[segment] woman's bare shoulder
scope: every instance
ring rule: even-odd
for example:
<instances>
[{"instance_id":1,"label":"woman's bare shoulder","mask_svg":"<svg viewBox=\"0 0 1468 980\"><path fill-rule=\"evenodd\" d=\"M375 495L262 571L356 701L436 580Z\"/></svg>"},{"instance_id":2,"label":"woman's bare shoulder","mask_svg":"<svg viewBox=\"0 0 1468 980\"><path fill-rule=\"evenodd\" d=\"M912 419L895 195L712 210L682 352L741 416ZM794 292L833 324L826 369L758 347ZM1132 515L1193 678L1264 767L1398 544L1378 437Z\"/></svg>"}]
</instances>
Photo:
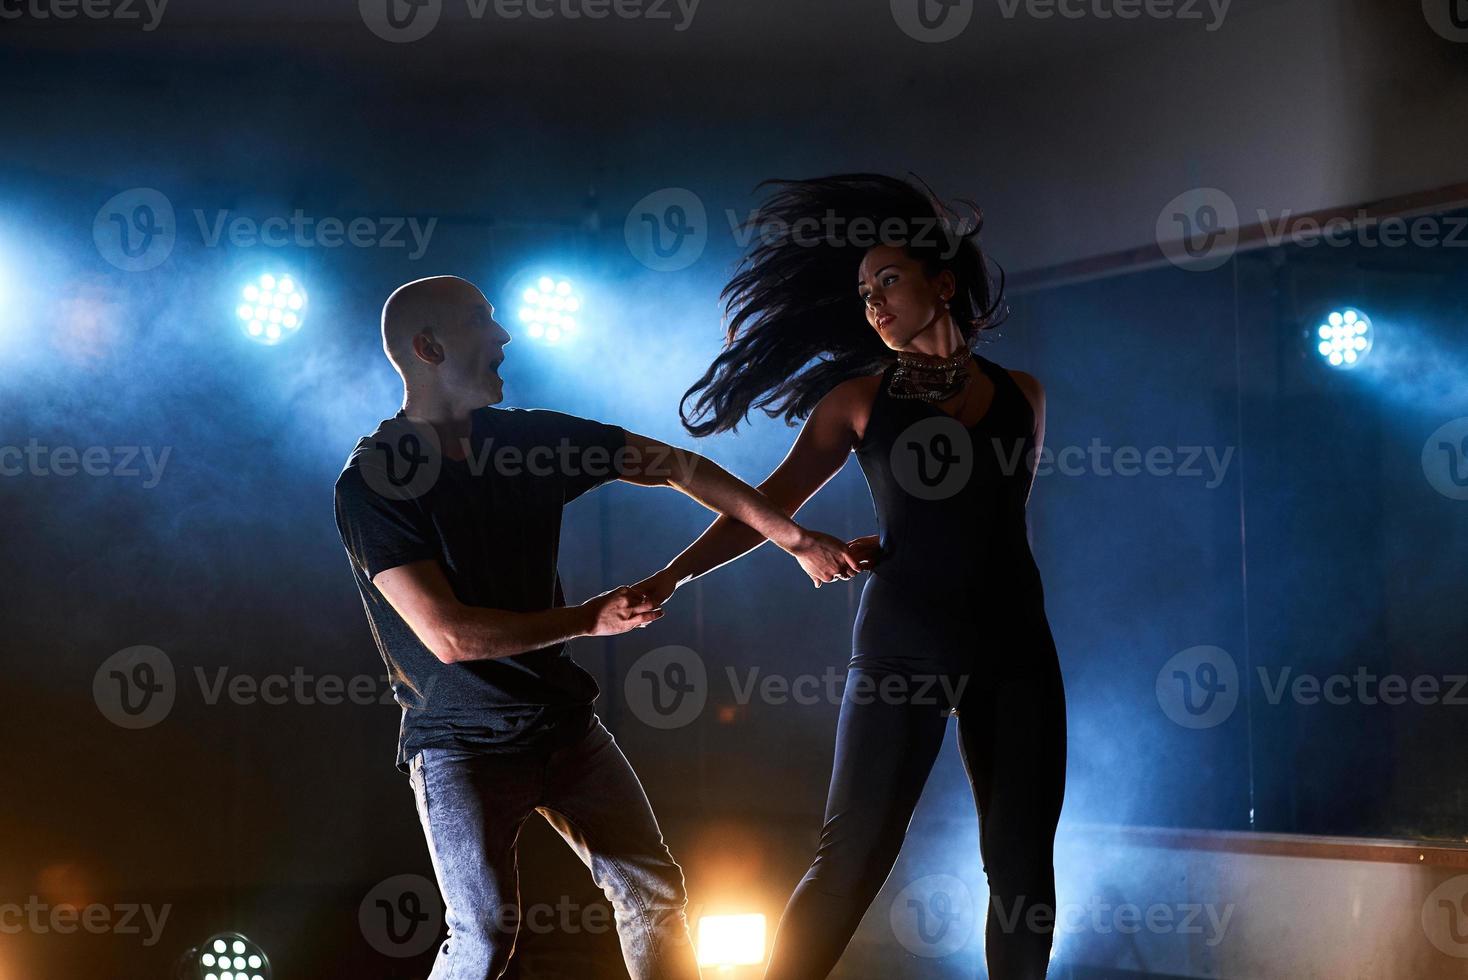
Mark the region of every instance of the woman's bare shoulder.
<instances>
[{"instance_id":1,"label":"woman's bare shoulder","mask_svg":"<svg viewBox=\"0 0 1468 980\"><path fill-rule=\"evenodd\" d=\"M822 400L816 408L838 416L848 425L856 444L862 440L874 401L883 376L882 372L850 378L835 386Z\"/></svg>"},{"instance_id":2,"label":"woman's bare shoulder","mask_svg":"<svg viewBox=\"0 0 1468 980\"><path fill-rule=\"evenodd\" d=\"M1005 368L1004 370L1031 402L1037 406L1043 405L1045 394L1043 386L1035 376L1025 371Z\"/></svg>"}]
</instances>

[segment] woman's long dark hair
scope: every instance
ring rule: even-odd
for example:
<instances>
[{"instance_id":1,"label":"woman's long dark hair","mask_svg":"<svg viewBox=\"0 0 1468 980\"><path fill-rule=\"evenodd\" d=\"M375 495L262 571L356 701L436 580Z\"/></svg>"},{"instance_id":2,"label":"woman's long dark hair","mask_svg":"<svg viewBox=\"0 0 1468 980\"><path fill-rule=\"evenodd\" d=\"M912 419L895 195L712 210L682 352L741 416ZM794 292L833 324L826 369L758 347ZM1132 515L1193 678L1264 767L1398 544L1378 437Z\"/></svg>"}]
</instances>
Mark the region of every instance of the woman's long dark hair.
<instances>
[{"instance_id":1,"label":"woman's long dark hair","mask_svg":"<svg viewBox=\"0 0 1468 980\"><path fill-rule=\"evenodd\" d=\"M823 396L844 380L878 371L895 355L865 323L863 302L857 292L857 270L866 251L878 244L900 245L932 275L948 268L957 280L949 308L967 344L1004 320L1003 272L996 283L977 241L983 218L977 205L965 199L945 206L930 193L903 180L877 174L857 173L807 180L769 180L758 186L776 188L748 223L759 240L721 294L729 314L725 348L680 401L680 416L687 431L698 437L736 428L755 407L790 424L807 416ZM686 404L697 395L690 414Z\"/></svg>"}]
</instances>

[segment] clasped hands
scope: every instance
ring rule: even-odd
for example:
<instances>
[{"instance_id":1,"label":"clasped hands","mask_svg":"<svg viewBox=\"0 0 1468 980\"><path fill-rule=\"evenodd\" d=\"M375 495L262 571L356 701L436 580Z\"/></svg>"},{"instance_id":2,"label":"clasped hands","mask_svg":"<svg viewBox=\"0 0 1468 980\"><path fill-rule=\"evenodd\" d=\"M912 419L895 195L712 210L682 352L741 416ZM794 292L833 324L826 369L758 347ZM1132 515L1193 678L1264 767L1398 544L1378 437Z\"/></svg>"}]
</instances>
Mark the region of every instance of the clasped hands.
<instances>
[{"instance_id":1,"label":"clasped hands","mask_svg":"<svg viewBox=\"0 0 1468 980\"><path fill-rule=\"evenodd\" d=\"M663 605L679 587L682 573L670 565L631 586L622 586L601 594L585 603L593 612L593 626L588 635L613 635L644 627L664 615ZM821 532L805 530L798 542L786 549L800 564L816 588L831 581L845 581L870 568L876 562L880 547L877 535L866 535L844 543L838 538Z\"/></svg>"}]
</instances>

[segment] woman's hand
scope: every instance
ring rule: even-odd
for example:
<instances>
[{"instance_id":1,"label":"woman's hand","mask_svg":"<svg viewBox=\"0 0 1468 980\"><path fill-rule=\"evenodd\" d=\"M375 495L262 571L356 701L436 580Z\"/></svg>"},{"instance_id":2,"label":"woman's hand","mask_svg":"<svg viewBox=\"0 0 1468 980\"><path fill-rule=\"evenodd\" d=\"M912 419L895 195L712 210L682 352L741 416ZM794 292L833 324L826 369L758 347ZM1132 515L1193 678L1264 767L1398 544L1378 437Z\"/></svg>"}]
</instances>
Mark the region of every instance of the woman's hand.
<instances>
[{"instance_id":1,"label":"woman's hand","mask_svg":"<svg viewBox=\"0 0 1468 980\"><path fill-rule=\"evenodd\" d=\"M839 539L825 533L802 529L801 540L787 550L798 561L817 587L826 582L847 580L863 570L846 545Z\"/></svg>"},{"instance_id":2,"label":"woman's hand","mask_svg":"<svg viewBox=\"0 0 1468 980\"><path fill-rule=\"evenodd\" d=\"M666 568L635 584L633 589L648 597L652 602L659 606L665 603L672 595L678 586L678 575Z\"/></svg>"},{"instance_id":3,"label":"woman's hand","mask_svg":"<svg viewBox=\"0 0 1468 980\"><path fill-rule=\"evenodd\" d=\"M873 534L852 539L846 546L864 570L869 570L877 561L880 555L881 548L879 535Z\"/></svg>"}]
</instances>

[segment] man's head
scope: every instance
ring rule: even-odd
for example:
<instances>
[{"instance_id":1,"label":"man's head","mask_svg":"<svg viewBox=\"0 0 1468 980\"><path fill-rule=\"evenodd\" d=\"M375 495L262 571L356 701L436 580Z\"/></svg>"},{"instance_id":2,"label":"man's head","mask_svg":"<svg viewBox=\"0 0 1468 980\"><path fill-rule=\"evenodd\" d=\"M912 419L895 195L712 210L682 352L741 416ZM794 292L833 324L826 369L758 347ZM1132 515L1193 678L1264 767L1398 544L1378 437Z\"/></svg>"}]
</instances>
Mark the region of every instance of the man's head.
<instances>
[{"instance_id":1,"label":"man's head","mask_svg":"<svg viewBox=\"0 0 1468 980\"><path fill-rule=\"evenodd\" d=\"M496 368L504 359L504 347L512 338L494 318L493 307L475 285L455 276L437 276L409 282L395 290L384 305L382 316L383 347L389 359L400 374L409 393L443 399L456 406L469 409L499 402L503 397L503 382Z\"/></svg>"}]
</instances>

